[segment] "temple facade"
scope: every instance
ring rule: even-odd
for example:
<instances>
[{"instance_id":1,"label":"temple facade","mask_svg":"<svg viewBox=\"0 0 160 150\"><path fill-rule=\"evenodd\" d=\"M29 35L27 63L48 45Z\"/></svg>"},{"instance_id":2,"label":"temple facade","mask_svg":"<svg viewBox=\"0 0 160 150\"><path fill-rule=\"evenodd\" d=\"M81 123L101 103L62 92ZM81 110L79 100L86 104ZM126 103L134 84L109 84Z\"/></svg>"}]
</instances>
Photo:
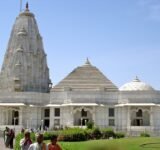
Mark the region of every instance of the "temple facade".
<instances>
[{"instance_id":1,"label":"temple facade","mask_svg":"<svg viewBox=\"0 0 160 150\"><path fill-rule=\"evenodd\" d=\"M47 60L45 51L44 51L42 39L38 29L34 14L30 12L27 4L25 11L20 13L16 20L12 30L3 63L0 74L0 127L2 130L6 126L19 130L22 128L40 128L45 127L51 129L69 127L85 127L87 122L90 121L94 122L94 125L100 127L100 128L111 127L115 130L125 132L129 134L135 135L141 132L146 131L154 135L158 135L160 130L160 91L156 90L151 86L141 81L137 77L132 81L123 85L123 86L119 88L102 73L99 69L92 65L88 59L84 64L76 68L61 81L57 85L53 86L49 76L49 69L47 65Z\"/></svg>"}]
</instances>

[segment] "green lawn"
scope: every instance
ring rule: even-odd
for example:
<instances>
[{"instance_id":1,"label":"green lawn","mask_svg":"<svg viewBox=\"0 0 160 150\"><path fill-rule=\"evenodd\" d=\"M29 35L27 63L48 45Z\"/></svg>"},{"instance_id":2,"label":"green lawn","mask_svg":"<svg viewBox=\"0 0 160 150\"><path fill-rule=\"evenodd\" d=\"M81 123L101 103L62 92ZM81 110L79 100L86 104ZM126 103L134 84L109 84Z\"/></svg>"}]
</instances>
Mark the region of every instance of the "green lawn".
<instances>
[{"instance_id":1,"label":"green lawn","mask_svg":"<svg viewBox=\"0 0 160 150\"><path fill-rule=\"evenodd\" d=\"M137 137L139 138L125 138L121 139L105 140L95 140L84 142L60 142L60 144L63 150L160 150L160 138L153 137L145 138Z\"/></svg>"}]
</instances>

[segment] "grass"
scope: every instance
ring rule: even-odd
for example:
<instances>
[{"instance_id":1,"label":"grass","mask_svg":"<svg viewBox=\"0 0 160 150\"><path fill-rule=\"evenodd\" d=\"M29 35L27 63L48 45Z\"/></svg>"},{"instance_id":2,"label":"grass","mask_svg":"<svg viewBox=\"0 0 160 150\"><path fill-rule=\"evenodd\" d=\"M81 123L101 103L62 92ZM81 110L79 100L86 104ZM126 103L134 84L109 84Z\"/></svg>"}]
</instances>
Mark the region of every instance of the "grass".
<instances>
[{"instance_id":1,"label":"grass","mask_svg":"<svg viewBox=\"0 0 160 150\"><path fill-rule=\"evenodd\" d=\"M125 138L121 139L105 140L95 140L84 142L61 142L59 143L61 146L63 150L160 150L160 138L152 137L147 138L137 137L139 138L135 137L137 138Z\"/></svg>"}]
</instances>

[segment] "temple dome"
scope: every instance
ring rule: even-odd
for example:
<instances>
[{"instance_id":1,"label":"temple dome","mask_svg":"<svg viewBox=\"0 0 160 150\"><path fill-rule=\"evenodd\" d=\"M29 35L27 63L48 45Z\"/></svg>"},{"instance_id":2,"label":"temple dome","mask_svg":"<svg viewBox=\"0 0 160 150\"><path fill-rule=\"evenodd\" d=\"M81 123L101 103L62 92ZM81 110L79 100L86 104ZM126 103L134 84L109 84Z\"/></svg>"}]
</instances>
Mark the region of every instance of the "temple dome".
<instances>
[{"instance_id":1,"label":"temple dome","mask_svg":"<svg viewBox=\"0 0 160 150\"><path fill-rule=\"evenodd\" d=\"M155 89L153 87L145 83L140 81L137 76L134 80L125 84L118 89L121 91L152 91Z\"/></svg>"}]
</instances>

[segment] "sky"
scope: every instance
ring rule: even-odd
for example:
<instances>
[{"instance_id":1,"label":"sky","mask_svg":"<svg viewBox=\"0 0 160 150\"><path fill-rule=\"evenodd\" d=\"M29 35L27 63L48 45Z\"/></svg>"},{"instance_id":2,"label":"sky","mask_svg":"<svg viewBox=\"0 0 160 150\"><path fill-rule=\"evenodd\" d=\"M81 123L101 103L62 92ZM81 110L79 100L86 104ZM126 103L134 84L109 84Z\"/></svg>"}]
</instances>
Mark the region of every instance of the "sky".
<instances>
[{"instance_id":1,"label":"sky","mask_svg":"<svg viewBox=\"0 0 160 150\"><path fill-rule=\"evenodd\" d=\"M30 11L34 13L37 21L40 32L43 38L44 49L47 54L47 60L50 71L50 77L54 85L56 84L69 74L73 69L84 64L87 56L94 67L95 66L101 70L105 76L110 79L113 83L119 87L125 83L133 80L137 75L141 81L142 81L153 86L155 89L160 90L160 0L28 0ZM2 64L10 35L11 30L15 20L19 13L20 7L20 0L2 0L0 7L0 22L1 26L0 31L0 64ZM25 6L26 0L22 0L22 7L24 10Z\"/></svg>"}]
</instances>

